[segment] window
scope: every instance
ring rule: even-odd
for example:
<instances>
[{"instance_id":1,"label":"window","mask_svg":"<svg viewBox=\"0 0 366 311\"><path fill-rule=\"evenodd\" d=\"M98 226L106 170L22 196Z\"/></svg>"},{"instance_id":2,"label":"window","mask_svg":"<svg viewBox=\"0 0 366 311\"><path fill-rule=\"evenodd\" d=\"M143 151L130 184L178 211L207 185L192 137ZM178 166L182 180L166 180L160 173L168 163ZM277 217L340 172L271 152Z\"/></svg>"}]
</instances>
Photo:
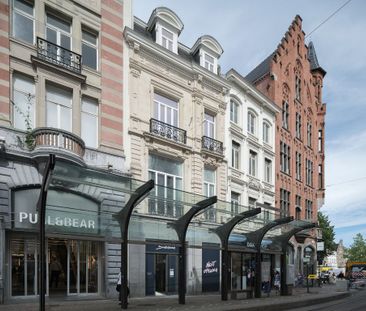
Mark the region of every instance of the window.
<instances>
[{"instance_id":1,"label":"window","mask_svg":"<svg viewBox=\"0 0 366 311\"><path fill-rule=\"evenodd\" d=\"M231 193L231 211L233 217L239 213L240 195L238 193L232 192Z\"/></svg>"},{"instance_id":2,"label":"window","mask_svg":"<svg viewBox=\"0 0 366 311\"><path fill-rule=\"evenodd\" d=\"M13 126L18 129L25 130L34 128L35 124L35 106L34 108L35 89L34 80L26 76L17 73L13 75Z\"/></svg>"},{"instance_id":3,"label":"window","mask_svg":"<svg viewBox=\"0 0 366 311\"><path fill-rule=\"evenodd\" d=\"M13 36L28 43L33 44L34 42L34 9L33 2L29 1L21 0L13 0L13 18L12 22L13 30Z\"/></svg>"},{"instance_id":4,"label":"window","mask_svg":"<svg viewBox=\"0 0 366 311\"><path fill-rule=\"evenodd\" d=\"M86 97L82 99L81 114L81 137L84 141L86 146L94 148L98 148L98 104L97 100Z\"/></svg>"},{"instance_id":5,"label":"window","mask_svg":"<svg viewBox=\"0 0 366 311\"><path fill-rule=\"evenodd\" d=\"M204 53L204 67L209 70L209 71L214 72L214 67L215 59L211 56L206 53Z\"/></svg>"},{"instance_id":6,"label":"window","mask_svg":"<svg viewBox=\"0 0 366 311\"><path fill-rule=\"evenodd\" d=\"M96 70L98 69L98 56L97 39L98 39L96 34L94 33L83 29L82 32L82 64Z\"/></svg>"},{"instance_id":7,"label":"window","mask_svg":"<svg viewBox=\"0 0 366 311\"><path fill-rule=\"evenodd\" d=\"M254 209L256 206L256 202L257 200L255 198L249 197L248 200L249 209Z\"/></svg>"},{"instance_id":8,"label":"window","mask_svg":"<svg viewBox=\"0 0 366 311\"><path fill-rule=\"evenodd\" d=\"M306 219L311 220L313 219L313 202L309 200L305 200L305 215Z\"/></svg>"},{"instance_id":9,"label":"window","mask_svg":"<svg viewBox=\"0 0 366 311\"><path fill-rule=\"evenodd\" d=\"M255 135L255 126L256 118L254 113L252 112L248 112L248 129L247 127L248 132L254 135Z\"/></svg>"},{"instance_id":10,"label":"window","mask_svg":"<svg viewBox=\"0 0 366 311\"><path fill-rule=\"evenodd\" d=\"M290 146L284 143L285 142L280 142L280 168L281 172L288 174L290 174Z\"/></svg>"},{"instance_id":11,"label":"window","mask_svg":"<svg viewBox=\"0 0 366 311\"><path fill-rule=\"evenodd\" d=\"M250 149L249 156L249 174L253 176L256 176L257 158L257 153L251 150Z\"/></svg>"},{"instance_id":12,"label":"window","mask_svg":"<svg viewBox=\"0 0 366 311\"><path fill-rule=\"evenodd\" d=\"M60 62L67 65L72 65L71 54L66 50L71 50L71 23L52 14L47 13L46 34L47 40L58 46L47 45L47 53L51 59L56 59ZM62 47L63 49L58 48Z\"/></svg>"},{"instance_id":13,"label":"window","mask_svg":"<svg viewBox=\"0 0 366 311\"><path fill-rule=\"evenodd\" d=\"M272 219L272 215L270 211L272 208L270 203L266 202L264 202L264 204L266 207L262 209L263 219L266 221L268 221Z\"/></svg>"},{"instance_id":14,"label":"window","mask_svg":"<svg viewBox=\"0 0 366 311\"><path fill-rule=\"evenodd\" d=\"M324 165L320 164L318 166L318 187L319 189L323 189L323 166Z\"/></svg>"},{"instance_id":15,"label":"window","mask_svg":"<svg viewBox=\"0 0 366 311\"><path fill-rule=\"evenodd\" d=\"M238 119L239 105L238 103L232 100L230 102L230 120L235 123L237 124L238 123Z\"/></svg>"},{"instance_id":16,"label":"window","mask_svg":"<svg viewBox=\"0 0 366 311\"><path fill-rule=\"evenodd\" d=\"M179 114L178 109L178 102L165 97L156 93L154 95L154 118L159 121L178 127Z\"/></svg>"},{"instance_id":17,"label":"window","mask_svg":"<svg viewBox=\"0 0 366 311\"><path fill-rule=\"evenodd\" d=\"M301 159L302 157L300 153L296 152L296 179L300 181L302 180L301 172L302 168L302 159Z\"/></svg>"},{"instance_id":18,"label":"window","mask_svg":"<svg viewBox=\"0 0 366 311\"><path fill-rule=\"evenodd\" d=\"M307 124L307 143L308 147L312 147L312 125L309 121Z\"/></svg>"},{"instance_id":19,"label":"window","mask_svg":"<svg viewBox=\"0 0 366 311\"><path fill-rule=\"evenodd\" d=\"M301 139L301 133L302 129L301 116L300 114L296 112L296 138Z\"/></svg>"},{"instance_id":20,"label":"window","mask_svg":"<svg viewBox=\"0 0 366 311\"><path fill-rule=\"evenodd\" d=\"M301 196L297 195L295 197L295 207L296 213L295 218L296 220L300 220L301 218Z\"/></svg>"},{"instance_id":21,"label":"window","mask_svg":"<svg viewBox=\"0 0 366 311\"><path fill-rule=\"evenodd\" d=\"M236 169L239 169L240 161L240 144L239 144L234 141L232 141L232 167Z\"/></svg>"},{"instance_id":22,"label":"window","mask_svg":"<svg viewBox=\"0 0 366 311\"><path fill-rule=\"evenodd\" d=\"M323 152L323 131L324 130L320 129L318 131L318 152Z\"/></svg>"},{"instance_id":23,"label":"window","mask_svg":"<svg viewBox=\"0 0 366 311\"><path fill-rule=\"evenodd\" d=\"M270 128L271 128L269 124L267 122L263 122L263 141L268 144L270 144Z\"/></svg>"},{"instance_id":24,"label":"window","mask_svg":"<svg viewBox=\"0 0 366 311\"><path fill-rule=\"evenodd\" d=\"M183 167L182 163L171 160L170 159L153 155L149 155L149 179L153 179L157 186L153 189L155 196L160 198L159 200L149 199L149 213L163 216L174 217L180 217L183 213L183 207L180 203L182 200L182 192L178 190L183 190Z\"/></svg>"},{"instance_id":25,"label":"window","mask_svg":"<svg viewBox=\"0 0 366 311\"><path fill-rule=\"evenodd\" d=\"M205 112L204 117L204 135L211 138L215 138L215 117L209 113L207 112Z\"/></svg>"},{"instance_id":26,"label":"window","mask_svg":"<svg viewBox=\"0 0 366 311\"><path fill-rule=\"evenodd\" d=\"M210 197L215 195L216 191L216 174L215 170L214 170L206 168L204 170L204 194L206 197ZM215 221L216 217L215 211L214 208L209 208L205 213L205 217L206 219L211 221Z\"/></svg>"},{"instance_id":27,"label":"window","mask_svg":"<svg viewBox=\"0 0 366 311\"><path fill-rule=\"evenodd\" d=\"M272 182L272 161L266 158L265 161L264 174L264 178L265 182L270 183Z\"/></svg>"},{"instance_id":28,"label":"window","mask_svg":"<svg viewBox=\"0 0 366 311\"><path fill-rule=\"evenodd\" d=\"M307 159L306 162L306 183L307 185L312 187L313 185L313 162Z\"/></svg>"},{"instance_id":29,"label":"window","mask_svg":"<svg viewBox=\"0 0 366 311\"><path fill-rule=\"evenodd\" d=\"M296 76L295 79L295 96L296 100L301 101L301 80L299 76Z\"/></svg>"},{"instance_id":30,"label":"window","mask_svg":"<svg viewBox=\"0 0 366 311\"><path fill-rule=\"evenodd\" d=\"M52 84L46 84L46 112L47 110L46 123L48 127L54 127L68 131L72 132L72 91L56 86Z\"/></svg>"},{"instance_id":31,"label":"window","mask_svg":"<svg viewBox=\"0 0 366 311\"><path fill-rule=\"evenodd\" d=\"M282 124L283 128L288 129L289 123L289 106L287 102L285 100L282 105Z\"/></svg>"},{"instance_id":32,"label":"window","mask_svg":"<svg viewBox=\"0 0 366 311\"><path fill-rule=\"evenodd\" d=\"M174 37L173 33L164 28L162 28L162 46L171 51L173 51L173 41Z\"/></svg>"},{"instance_id":33,"label":"window","mask_svg":"<svg viewBox=\"0 0 366 311\"><path fill-rule=\"evenodd\" d=\"M280 211L281 217L285 217L289 215L290 197L290 192L284 189L280 189Z\"/></svg>"}]
</instances>

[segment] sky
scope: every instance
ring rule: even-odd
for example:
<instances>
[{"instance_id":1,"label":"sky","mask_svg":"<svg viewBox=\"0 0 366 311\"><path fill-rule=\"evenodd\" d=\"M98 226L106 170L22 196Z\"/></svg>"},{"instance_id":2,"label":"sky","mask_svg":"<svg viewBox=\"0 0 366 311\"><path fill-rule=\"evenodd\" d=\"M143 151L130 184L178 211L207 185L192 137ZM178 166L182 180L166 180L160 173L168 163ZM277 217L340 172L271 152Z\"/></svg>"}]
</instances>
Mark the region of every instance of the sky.
<instances>
[{"instance_id":1,"label":"sky","mask_svg":"<svg viewBox=\"0 0 366 311\"><path fill-rule=\"evenodd\" d=\"M325 176L326 194L325 205L319 210L329 216L331 224L335 226L336 242L342 239L346 246L352 244L354 236L360 232L366 237L366 75L366 0L351 0L342 9L306 38L306 43L313 41L320 65L327 71L323 86L323 102L327 104L325 143ZM187 46L192 47L198 37L206 34L214 37L223 46L224 52L219 61L223 73L233 68L243 75L247 74L276 48L296 15L299 14L303 20L303 29L307 35L349 0L258 0L254 1L244 0L133 0L133 14L147 23L154 8L164 6L174 11L180 18L185 26L178 40Z\"/></svg>"}]
</instances>

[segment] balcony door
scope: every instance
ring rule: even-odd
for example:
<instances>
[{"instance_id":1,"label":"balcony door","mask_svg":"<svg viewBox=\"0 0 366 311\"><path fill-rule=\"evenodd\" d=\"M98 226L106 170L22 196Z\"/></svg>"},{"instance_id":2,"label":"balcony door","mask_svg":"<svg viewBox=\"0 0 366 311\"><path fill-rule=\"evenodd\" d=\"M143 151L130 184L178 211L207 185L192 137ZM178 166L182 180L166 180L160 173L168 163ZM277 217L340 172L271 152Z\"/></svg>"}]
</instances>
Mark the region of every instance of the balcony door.
<instances>
[{"instance_id":1,"label":"balcony door","mask_svg":"<svg viewBox=\"0 0 366 311\"><path fill-rule=\"evenodd\" d=\"M154 118L157 120L173 126L178 127L178 103L175 101L155 93L154 96Z\"/></svg>"},{"instance_id":2,"label":"balcony door","mask_svg":"<svg viewBox=\"0 0 366 311\"><path fill-rule=\"evenodd\" d=\"M46 32L47 40L55 45L48 45L47 49L48 57L55 61L62 63L64 65L71 65L71 53L69 52L71 49L71 23L54 15L49 13L47 15L46 28Z\"/></svg>"}]
</instances>

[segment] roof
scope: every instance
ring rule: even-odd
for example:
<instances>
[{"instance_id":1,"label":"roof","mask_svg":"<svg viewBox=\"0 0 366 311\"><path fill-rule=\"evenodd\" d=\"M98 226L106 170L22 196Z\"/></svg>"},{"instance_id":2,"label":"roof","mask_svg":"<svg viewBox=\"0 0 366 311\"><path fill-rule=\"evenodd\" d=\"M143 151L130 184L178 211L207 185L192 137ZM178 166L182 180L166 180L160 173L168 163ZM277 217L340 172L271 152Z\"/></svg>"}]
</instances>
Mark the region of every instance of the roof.
<instances>
[{"instance_id":1,"label":"roof","mask_svg":"<svg viewBox=\"0 0 366 311\"><path fill-rule=\"evenodd\" d=\"M312 71L315 70L320 70L325 76L326 72L319 64L316 53L315 48L312 42L313 41L310 41L308 47L308 58L310 62L310 67Z\"/></svg>"},{"instance_id":2,"label":"roof","mask_svg":"<svg viewBox=\"0 0 366 311\"><path fill-rule=\"evenodd\" d=\"M270 72L270 64L275 52L273 52L247 75L245 78L247 80L253 83L265 75Z\"/></svg>"}]
</instances>

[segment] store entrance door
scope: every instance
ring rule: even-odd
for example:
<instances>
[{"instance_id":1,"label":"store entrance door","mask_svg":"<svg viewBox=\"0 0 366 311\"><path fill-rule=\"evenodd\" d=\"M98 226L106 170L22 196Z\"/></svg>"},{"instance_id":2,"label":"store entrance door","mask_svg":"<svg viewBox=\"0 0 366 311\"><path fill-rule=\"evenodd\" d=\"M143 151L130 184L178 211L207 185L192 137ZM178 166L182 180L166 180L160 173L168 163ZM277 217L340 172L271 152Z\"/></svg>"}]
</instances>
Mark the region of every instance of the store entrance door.
<instances>
[{"instance_id":1,"label":"store entrance door","mask_svg":"<svg viewBox=\"0 0 366 311\"><path fill-rule=\"evenodd\" d=\"M49 271L48 275L49 283L49 296L63 296L67 295L67 240L53 239L48 239L48 266Z\"/></svg>"}]
</instances>

